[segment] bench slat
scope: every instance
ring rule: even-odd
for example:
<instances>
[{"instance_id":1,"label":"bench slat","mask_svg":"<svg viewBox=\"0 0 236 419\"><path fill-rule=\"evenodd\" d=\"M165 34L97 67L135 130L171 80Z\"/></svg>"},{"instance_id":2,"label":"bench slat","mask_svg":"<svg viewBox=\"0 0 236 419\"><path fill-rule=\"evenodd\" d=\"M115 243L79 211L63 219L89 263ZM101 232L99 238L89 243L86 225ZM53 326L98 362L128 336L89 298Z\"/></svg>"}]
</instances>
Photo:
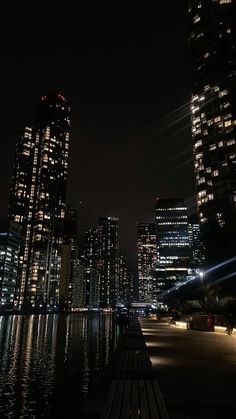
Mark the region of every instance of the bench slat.
<instances>
[{"instance_id":1,"label":"bench slat","mask_svg":"<svg viewBox=\"0 0 236 419\"><path fill-rule=\"evenodd\" d=\"M169 418L168 414L163 397L161 392L159 386L158 382L154 381L152 384L154 391L155 396L157 401L158 406L161 418L163 419L167 419Z\"/></svg>"},{"instance_id":2,"label":"bench slat","mask_svg":"<svg viewBox=\"0 0 236 419\"><path fill-rule=\"evenodd\" d=\"M139 383L139 387L140 411L140 419L149 419L149 411L147 402L147 398L145 384L143 380L140 380Z\"/></svg>"},{"instance_id":3,"label":"bench slat","mask_svg":"<svg viewBox=\"0 0 236 419\"><path fill-rule=\"evenodd\" d=\"M126 419L130 417L130 412L131 394L131 381L129 380L125 382L124 394L123 398L123 402L121 412L120 419Z\"/></svg>"},{"instance_id":4,"label":"bench slat","mask_svg":"<svg viewBox=\"0 0 236 419\"><path fill-rule=\"evenodd\" d=\"M146 387L148 403L149 408L150 416L151 419L161 419L159 415L159 412L157 407L155 398L152 386L152 382L150 381L146 381L145 383Z\"/></svg>"},{"instance_id":5,"label":"bench slat","mask_svg":"<svg viewBox=\"0 0 236 419\"><path fill-rule=\"evenodd\" d=\"M139 406L138 389L138 384L136 380L135 380L133 381L132 382L132 387L131 410L130 419L138 419L139 417L139 413L140 411Z\"/></svg>"},{"instance_id":6,"label":"bench slat","mask_svg":"<svg viewBox=\"0 0 236 419\"><path fill-rule=\"evenodd\" d=\"M112 405L111 418L114 419L119 419L120 415L120 411L121 409L123 396L124 386L125 383L124 380L117 380L116 397L115 395L113 406Z\"/></svg>"},{"instance_id":7,"label":"bench slat","mask_svg":"<svg viewBox=\"0 0 236 419\"><path fill-rule=\"evenodd\" d=\"M117 383L114 379L111 384L111 386L109 390L107 399L106 400L105 407L104 411L102 415L102 419L109 419L112 408L113 401L116 396L116 391Z\"/></svg>"}]
</instances>

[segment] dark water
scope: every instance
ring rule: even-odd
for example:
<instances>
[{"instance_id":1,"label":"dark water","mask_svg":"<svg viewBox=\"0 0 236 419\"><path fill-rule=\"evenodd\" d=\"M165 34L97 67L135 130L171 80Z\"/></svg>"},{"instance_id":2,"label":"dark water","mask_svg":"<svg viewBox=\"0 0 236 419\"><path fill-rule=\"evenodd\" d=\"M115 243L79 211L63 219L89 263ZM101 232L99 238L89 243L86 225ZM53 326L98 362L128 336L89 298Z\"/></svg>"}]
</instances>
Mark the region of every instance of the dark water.
<instances>
[{"instance_id":1,"label":"dark water","mask_svg":"<svg viewBox=\"0 0 236 419\"><path fill-rule=\"evenodd\" d=\"M107 364L110 356L116 345L114 322L111 314L87 314L51 315L0 316L0 418L58 418L62 417L66 419L80 416L81 409L88 398L91 391L98 380L101 372Z\"/></svg>"}]
</instances>

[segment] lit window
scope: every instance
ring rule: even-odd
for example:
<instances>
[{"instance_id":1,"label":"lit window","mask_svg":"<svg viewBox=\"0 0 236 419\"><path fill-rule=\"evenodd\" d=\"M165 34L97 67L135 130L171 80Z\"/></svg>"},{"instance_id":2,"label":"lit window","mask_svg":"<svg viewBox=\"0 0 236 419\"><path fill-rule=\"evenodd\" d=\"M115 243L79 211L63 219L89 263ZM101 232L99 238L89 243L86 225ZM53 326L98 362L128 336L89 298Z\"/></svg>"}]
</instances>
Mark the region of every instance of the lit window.
<instances>
[{"instance_id":1,"label":"lit window","mask_svg":"<svg viewBox=\"0 0 236 419\"><path fill-rule=\"evenodd\" d=\"M194 24L200 21L200 17L199 14L196 14L193 18L193 22Z\"/></svg>"},{"instance_id":2,"label":"lit window","mask_svg":"<svg viewBox=\"0 0 236 419\"><path fill-rule=\"evenodd\" d=\"M229 146L235 144L235 140L233 139L227 141L227 146Z\"/></svg>"},{"instance_id":3,"label":"lit window","mask_svg":"<svg viewBox=\"0 0 236 419\"><path fill-rule=\"evenodd\" d=\"M222 97L228 94L228 90L223 90L225 91L220 91L219 93L219 97Z\"/></svg>"},{"instance_id":4,"label":"lit window","mask_svg":"<svg viewBox=\"0 0 236 419\"><path fill-rule=\"evenodd\" d=\"M209 146L209 151L215 150L216 148L216 144L213 144Z\"/></svg>"}]
</instances>

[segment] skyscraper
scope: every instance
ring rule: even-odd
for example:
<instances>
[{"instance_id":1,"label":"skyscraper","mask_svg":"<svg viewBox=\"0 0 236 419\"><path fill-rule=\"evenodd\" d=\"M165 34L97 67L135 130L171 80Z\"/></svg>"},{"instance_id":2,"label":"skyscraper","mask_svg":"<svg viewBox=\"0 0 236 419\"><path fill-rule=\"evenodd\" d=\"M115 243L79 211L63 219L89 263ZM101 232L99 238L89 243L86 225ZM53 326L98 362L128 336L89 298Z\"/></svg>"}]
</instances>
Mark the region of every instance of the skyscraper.
<instances>
[{"instance_id":1,"label":"skyscraper","mask_svg":"<svg viewBox=\"0 0 236 419\"><path fill-rule=\"evenodd\" d=\"M128 274L127 265L127 260L126 256L120 253L119 258L119 271L118 292L118 302L122 303L123 304L127 304L129 303L131 299L130 278Z\"/></svg>"},{"instance_id":2,"label":"skyscraper","mask_svg":"<svg viewBox=\"0 0 236 419\"><path fill-rule=\"evenodd\" d=\"M17 304L21 307L26 297L27 285L28 280L32 245L33 226L35 211L37 186L39 147L39 134L33 127L26 127L18 133L16 145L15 160L12 179L9 202L9 219L19 225L21 233L21 243L19 257L19 261L17 277L17 283L16 298Z\"/></svg>"},{"instance_id":3,"label":"skyscraper","mask_svg":"<svg viewBox=\"0 0 236 419\"><path fill-rule=\"evenodd\" d=\"M192 259L192 253L189 241L187 208L182 198L162 199L157 198L156 205L156 218L157 240L157 258L156 271L158 292L170 289L173 286L184 281L188 272L189 264Z\"/></svg>"},{"instance_id":4,"label":"skyscraper","mask_svg":"<svg viewBox=\"0 0 236 419\"><path fill-rule=\"evenodd\" d=\"M191 0L189 8L190 26L190 41L192 57L192 95L191 102L192 124L192 136L193 140L197 196L197 204L205 250L207 263L218 262L235 254L236 220L236 109L236 0Z\"/></svg>"},{"instance_id":5,"label":"skyscraper","mask_svg":"<svg viewBox=\"0 0 236 419\"><path fill-rule=\"evenodd\" d=\"M98 231L99 253L99 261L100 283L100 305L105 308L109 306L114 308L117 302L118 292L119 259L119 244L118 227L119 219L116 217L107 217L103 218L99 218L98 223Z\"/></svg>"},{"instance_id":6,"label":"skyscraper","mask_svg":"<svg viewBox=\"0 0 236 419\"><path fill-rule=\"evenodd\" d=\"M196 216L197 215L189 217L188 231L189 235L189 242L192 252L192 256L193 266L194 268L198 268L203 265L205 259L204 256L204 248L203 243L201 238L200 227L199 223L197 221Z\"/></svg>"},{"instance_id":7,"label":"skyscraper","mask_svg":"<svg viewBox=\"0 0 236 419\"><path fill-rule=\"evenodd\" d=\"M138 261L138 273L139 295L139 302L156 302L156 280L153 274L153 269L156 262L157 253L156 234L156 227L154 223L137 223L137 239Z\"/></svg>"},{"instance_id":8,"label":"skyscraper","mask_svg":"<svg viewBox=\"0 0 236 419\"><path fill-rule=\"evenodd\" d=\"M61 256L61 246L63 242L63 235L66 201L66 188L68 173L68 158L70 123L70 106L61 94L49 94L42 97L38 105L36 124L36 128L25 128L18 138L13 178L10 196L9 217L21 226L22 241L21 252L21 267L18 278L19 286L18 300L20 308L24 304L33 307L44 307L51 308L57 306L59 299L59 287Z\"/></svg>"},{"instance_id":9,"label":"skyscraper","mask_svg":"<svg viewBox=\"0 0 236 419\"><path fill-rule=\"evenodd\" d=\"M20 241L20 226L15 222L2 219L4 220L0 220L0 310L12 310L14 307L14 303L16 295L17 275L19 259Z\"/></svg>"},{"instance_id":10,"label":"skyscraper","mask_svg":"<svg viewBox=\"0 0 236 419\"><path fill-rule=\"evenodd\" d=\"M61 263L60 282L59 287L60 309L67 311L74 311L80 308L85 306L85 290L84 271L84 267L80 263L78 253L78 246L73 241L69 244L62 245L61 256Z\"/></svg>"},{"instance_id":11,"label":"skyscraper","mask_svg":"<svg viewBox=\"0 0 236 419\"><path fill-rule=\"evenodd\" d=\"M100 276L98 268L99 258L98 230L95 228L93 229L89 229L84 232L84 245L83 254L81 260L85 268L85 272L84 276L85 280L85 306L92 308L98 308L99 304L99 290Z\"/></svg>"}]
</instances>

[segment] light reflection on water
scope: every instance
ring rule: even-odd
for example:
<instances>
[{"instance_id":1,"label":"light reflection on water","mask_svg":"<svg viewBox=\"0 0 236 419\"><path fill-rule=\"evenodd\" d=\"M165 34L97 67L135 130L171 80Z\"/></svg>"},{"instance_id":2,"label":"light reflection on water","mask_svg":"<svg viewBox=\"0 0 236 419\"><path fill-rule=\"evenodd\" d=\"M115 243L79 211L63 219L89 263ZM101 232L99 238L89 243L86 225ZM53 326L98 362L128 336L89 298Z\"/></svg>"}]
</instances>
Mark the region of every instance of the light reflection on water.
<instances>
[{"instance_id":1,"label":"light reflection on water","mask_svg":"<svg viewBox=\"0 0 236 419\"><path fill-rule=\"evenodd\" d=\"M0 316L0 418L15 418L19 419L28 418L49 418L72 417L73 408L77 410L77 417L83 404L87 399L90 390L95 381L108 362L110 354L114 350L116 342L113 318L111 314L100 314L95 314L45 315L26 315Z\"/></svg>"}]
</instances>

